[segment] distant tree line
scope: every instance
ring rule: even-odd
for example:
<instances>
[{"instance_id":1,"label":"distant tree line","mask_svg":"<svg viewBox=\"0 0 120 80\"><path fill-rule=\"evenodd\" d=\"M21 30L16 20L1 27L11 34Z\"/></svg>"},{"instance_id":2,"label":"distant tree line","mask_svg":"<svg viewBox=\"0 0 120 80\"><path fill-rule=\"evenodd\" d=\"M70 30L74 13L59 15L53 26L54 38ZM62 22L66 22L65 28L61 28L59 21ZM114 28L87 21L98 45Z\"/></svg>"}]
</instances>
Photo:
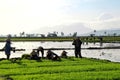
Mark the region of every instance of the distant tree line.
<instances>
[{"instance_id":1,"label":"distant tree line","mask_svg":"<svg viewBox=\"0 0 120 80\"><path fill-rule=\"evenodd\" d=\"M0 36L1 37L5 37L9 36L14 37L44 37L42 38L47 37L74 37L78 36L77 32L71 33L70 33L67 35L66 36L64 32L60 32L59 35L57 31L50 32L49 31L47 35L43 34L36 33L38 34L32 33L28 33L30 34L23 32L25 31L21 32L20 31L19 35L16 34L12 35L14 34L9 34L5 36L3 35ZM97 31L95 30L92 32L94 33L87 35L91 37L98 36L120 36L120 34L115 33L111 34L107 34L106 30L103 35L96 35Z\"/></svg>"},{"instance_id":2,"label":"distant tree line","mask_svg":"<svg viewBox=\"0 0 120 80\"><path fill-rule=\"evenodd\" d=\"M95 29L92 34L90 34L91 37L96 36L120 36L120 34L115 33L115 32L110 34L108 33L106 32L108 31L103 31L105 32L100 34L102 35L96 35L97 31Z\"/></svg>"},{"instance_id":3,"label":"distant tree line","mask_svg":"<svg viewBox=\"0 0 120 80\"><path fill-rule=\"evenodd\" d=\"M66 37L69 36L69 37L76 37L77 36L77 32L74 32L74 33L69 33L69 35L65 36L64 32L61 32L60 35L58 35L58 32L54 31L54 32L48 32L48 34L45 36L45 34L39 34L37 33L37 34L34 34L34 33L28 34L29 33L21 32L19 33L19 35L14 34L16 35L8 34L8 35L4 36L5 38L6 36L11 36L11 37ZM2 37L3 37L3 36Z\"/></svg>"}]
</instances>

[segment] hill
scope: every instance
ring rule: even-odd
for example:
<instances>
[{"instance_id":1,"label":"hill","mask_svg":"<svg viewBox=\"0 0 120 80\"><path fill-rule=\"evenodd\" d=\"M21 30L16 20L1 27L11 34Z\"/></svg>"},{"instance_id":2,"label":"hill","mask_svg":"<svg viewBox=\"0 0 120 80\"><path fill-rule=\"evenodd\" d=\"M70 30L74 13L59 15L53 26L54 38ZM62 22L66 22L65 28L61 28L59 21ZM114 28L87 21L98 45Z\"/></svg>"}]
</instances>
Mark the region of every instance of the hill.
<instances>
[{"instance_id":1,"label":"hill","mask_svg":"<svg viewBox=\"0 0 120 80\"><path fill-rule=\"evenodd\" d=\"M58 35L61 35L61 31L62 33L63 31L64 35L69 35L75 33L73 32L77 32L78 35L86 33L93 31L91 28L89 28L83 24L81 23L76 23L72 24L60 25L57 26L47 27L45 27L39 28L32 31L32 32L39 33L48 34L48 32L52 33L53 32L58 32Z\"/></svg>"},{"instance_id":2,"label":"hill","mask_svg":"<svg viewBox=\"0 0 120 80\"><path fill-rule=\"evenodd\" d=\"M95 34L97 36L105 36L103 35L108 36L115 36L113 35L118 36L120 36L120 28L116 29L113 29L101 30L96 31L98 30L94 31L96 32L93 31L89 33L85 34L81 34L85 36L92 34Z\"/></svg>"}]
</instances>

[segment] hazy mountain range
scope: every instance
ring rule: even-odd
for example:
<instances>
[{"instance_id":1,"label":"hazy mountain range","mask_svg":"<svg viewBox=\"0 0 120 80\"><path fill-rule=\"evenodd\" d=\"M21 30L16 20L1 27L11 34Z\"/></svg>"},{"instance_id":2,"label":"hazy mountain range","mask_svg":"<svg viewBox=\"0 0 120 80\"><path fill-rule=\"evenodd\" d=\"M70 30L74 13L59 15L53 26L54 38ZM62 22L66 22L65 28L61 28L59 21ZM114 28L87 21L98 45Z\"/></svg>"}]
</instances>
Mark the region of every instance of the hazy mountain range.
<instances>
[{"instance_id":1,"label":"hazy mountain range","mask_svg":"<svg viewBox=\"0 0 120 80\"><path fill-rule=\"evenodd\" d=\"M92 34L95 34L97 36L102 36L103 35L108 36L112 35L113 37L114 34L118 36L120 36L120 28L116 29L112 28L113 29L102 30L98 30L94 31L94 29L92 32L85 34L81 34L85 36Z\"/></svg>"},{"instance_id":2,"label":"hazy mountain range","mask_svg":"<svg viewBox=\"0 0 120 80\"><path fill-rule=\"evenodd\" d=\"M83 25L85 24L79 23L75 24L65 25L60 25L52 27L43 27L33 31L34 32L38 33L49 34L47 33L51 32L49 33L58 32L58 33L60 36L62 31L65 35L74 34L72 33L77 32L78 35L86 33L93 31L92 29L85 26Z\"/></svg>"},{"instance_id":3,"label":"hazy mountain range","mask_svg":"<svg viewBox=\"0 0 120 80\"><path fill-rule=\"evenodd\" d=\"M102 35L113 35L115 33L118 35L120 35L120 28L116 29L113 28L108 30L96 30L96 32L94 32L94 30L90 28L89 28L83 24L81 23L75 23L75 24L61 25L50 27L44 27L33 30L32 32L43 34L47 34L46 35L49 33L57 32L59 36L60 34L61 36L61 32L65 33L64 34L64 35L68 35L71 34L71 35L75 32L77 32L78 37L79 36L83 36L84 34L84 36L92 34L99 35L97 36Z\"/></svg>"}]
</instances>

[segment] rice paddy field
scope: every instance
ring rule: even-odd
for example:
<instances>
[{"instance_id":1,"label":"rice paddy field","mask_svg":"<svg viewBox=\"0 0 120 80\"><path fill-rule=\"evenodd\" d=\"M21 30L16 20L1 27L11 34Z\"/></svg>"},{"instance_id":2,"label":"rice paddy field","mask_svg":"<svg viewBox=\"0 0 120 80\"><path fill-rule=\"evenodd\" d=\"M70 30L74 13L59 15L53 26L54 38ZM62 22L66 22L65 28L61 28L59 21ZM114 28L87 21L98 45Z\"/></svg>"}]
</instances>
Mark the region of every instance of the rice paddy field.
<instances>
[{"instance_id":1,"label":"rice paddy field","mask_svg":"<svg viewBox=\"0 0 120 80\"><path fill-rule=\"evenodd\" d=\"M71 41L75 38L73 37L12 37L11 40L14 41ZM80 37L83 42L99 42L100 41L99 36L92 37L88 36L82 36ZM120 36L103 36L102 39L103 37L103 42L120 42ZM4 42L6 39L6 37L0 37L0 42Z\"/></svg>"},{"instance_id":2,"label":"rice paddy field","mask_svg":"<svg viewBox=\"0 0 120 80\"><path fill-rule=\"evenodd\" d=\"M21 60L17 60L13 59L9 60L1 60L0 63L0 80L120 80L120 63L111 62L106 60L101 60L86 58L78 58L70 57L66 59L63 59L62 57L61 61L53 61L45 59L39 60L40 61L32 60L23 59Z\"/></svg>"},{"instance_id":3,"label":"rice paddy field","mask_svg":"<svg viewBox=\"0 0 120 80\"><path fill-rule=\"evenodd\" d=\"M34 60L29 60L25 59L19 60L14 59L8 60L4 60L0 59L0 80L120 80L120 63L107 61L108 60L102 60L86 58L78 58L70 57L66 59L61 58L63 59L60 61L54 61L43 59L38 61ZM71 37L66 37L48 38L23 38L16 37L18 38L11 38L12 41L71 41L75 38ZM114 37L103 37L103 42L120 42L120 37L118 36ZM86 37L81 37L81 40L87 42L91 42L96 41L94 42L99 42L99 40L96 36L95 38L89 36L87 40ZM6 41L5 40L6 38L0 38L0 42Z\"/></svg>"}]
</instances>

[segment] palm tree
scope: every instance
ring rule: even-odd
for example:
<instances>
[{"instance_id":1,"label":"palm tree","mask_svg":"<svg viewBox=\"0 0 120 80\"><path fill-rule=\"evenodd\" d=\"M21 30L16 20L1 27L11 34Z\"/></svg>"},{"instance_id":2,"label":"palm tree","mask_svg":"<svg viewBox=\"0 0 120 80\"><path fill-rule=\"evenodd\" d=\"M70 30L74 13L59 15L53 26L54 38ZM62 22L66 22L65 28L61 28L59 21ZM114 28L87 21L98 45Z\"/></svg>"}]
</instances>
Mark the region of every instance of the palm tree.
<instances>
[{"instance_id":1,"label":"palm tree","mask_svg":"<svg viewBox=\"0 0 120 80\"><path fill-rule=\"evenodd\" d=\"M94 30L94 34L96 31L97 30Z\"/></svg>"},{"instance_id":2,"label":"palm tree","mask_svg":"<svg viewBox=\"0 0 120 80\"><path fill-rule=\"evenodd\" d=\"M64 33L62 31L61 34L62 38L64 35Z\"/></svg>"},{"instance_id":3,"label":"palm tree","mask_svg":"<svg viewBox=\"0 0 120 80\"><path fill-rule=\"evenodd\" d=\"M74 32L73 35L73 37L76 37L77 36L77 32Z\"/></svg>"},{"instance_id":4,"label":"palm tree","mask_svg":"<svg viewBox=\"0 0 120 80\"><path fill-rule=\"evenodd\" d=\"M107 32L105 30L104 34L106 37Z\"/></svg>"},{"instance_id":5,"label":"palm tree","mask_svg":"<svg viewBox=\"0 0 120 80\"><path fill-rule=\"evenodd\" d=\"M113 33L114 38L117 34L118 33Z\"/></svg>"},{"instance_id":6,"label":"palm tree","mask_svg":"<svg viewBox=\"0 0 120 80\"><path fill-rule=\"evenodd\" d=\"M94 37L96 33L96 30L94 30Z\"/></svg>"},{"instance_id":7,"label":"palm tree","mask_svg":"<svg viewBox=\"0 0 120 80\"><path fill-rule=\"evenodd\" d=\"M25 34L24 30L23 32L20 33L20 37L24 36Z\"/></svg>"}]
</instances>

